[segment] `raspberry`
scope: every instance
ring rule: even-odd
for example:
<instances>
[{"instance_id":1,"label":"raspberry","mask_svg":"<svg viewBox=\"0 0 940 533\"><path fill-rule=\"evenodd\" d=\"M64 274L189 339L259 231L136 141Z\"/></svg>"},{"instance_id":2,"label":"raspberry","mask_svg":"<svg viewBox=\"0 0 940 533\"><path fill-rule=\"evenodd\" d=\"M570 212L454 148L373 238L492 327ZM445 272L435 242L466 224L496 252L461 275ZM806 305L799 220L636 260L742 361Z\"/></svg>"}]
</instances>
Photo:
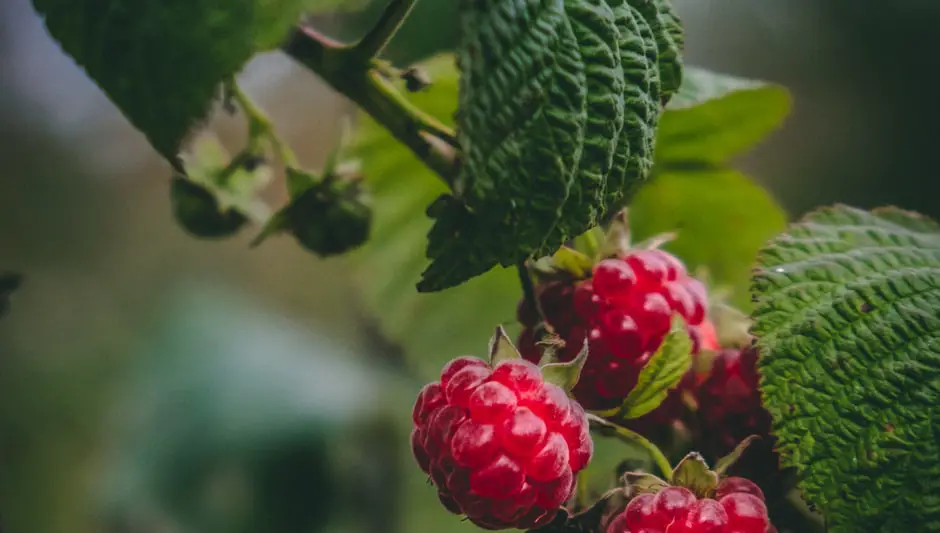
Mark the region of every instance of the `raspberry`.
<instances>
[{"instance_id":1,"label":"raspberry","mask_svg":"<svg viewBox=\"0 0 940 533\"><path fill-rule=\"evenodd\" d=\"M573 395L585 408L596 410L613 408L619 405L636 384L641 369L662 343L670 328L673 315L677 313L685 319L695 352L716 346L714 327L707 320L707 295L704 285L689 276L682 262L663 250L633 250L620 258L600 260L594 267L591 278L572 283L556 281L540 285L535 292L548 321L566 342L566 349L559 355L562 362L575 358L586 338L589 344L590 354ZM539 319L533 305L523 300L519 307L518 318L525 327L518 343L524 357L533 363L540 360L541 352L535 344L534 328Z\"/></svg>"},{"instance_id":2,"label":"raspberry","mask_svg":"<svg viewBox=\"0 0 940 533\"><path fill-rule=\"evenodd\" d=\"M587 465L594 450L584 410L559 387L543 381L541 371L536 365L521 359L502 362L493 368L478 358L462 357L449 362L442 371L440 381L428 384L419 392L413 411L412 451L419 466L428 475L438 490L440 501L452 513L465 515L478 526L488 529L531 528L546 524L573 492L575 475Z\"/></svg>"},{"instance_id":3,"label":"raspberry","mask_svg":"<svg viewBox=\"0 0 940 533\"><path fill-rule=\"evenodd\" d=\"M646 493L639 494L629 502L623 512L611 519L605 533L769 533L773 530L769 520L767 508L762 498L750 492L733 490L736 486L750 490L756 488L753 483L737 478L728 478L723 481L724 493L719 488L718 499L698 498L688 489L681 487L666 487L656 494Z\"/></svg>"}]
</instances>

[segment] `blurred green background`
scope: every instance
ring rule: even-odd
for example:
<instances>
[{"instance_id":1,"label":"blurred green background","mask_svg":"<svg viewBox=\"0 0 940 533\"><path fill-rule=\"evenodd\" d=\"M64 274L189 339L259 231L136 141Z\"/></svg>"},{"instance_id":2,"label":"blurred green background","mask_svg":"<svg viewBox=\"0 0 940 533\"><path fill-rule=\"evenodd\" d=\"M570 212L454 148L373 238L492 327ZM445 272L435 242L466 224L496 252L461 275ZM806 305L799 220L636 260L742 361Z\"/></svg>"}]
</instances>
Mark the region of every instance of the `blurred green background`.
<instances>
[{"instance_id":1,"label":"blurred green background","mask_svg":"<svg viewBox=\"0 0 940 533\"><path fill-rule=\"evenodd\" d=\"M49 37L27 0L3 0L0 13L0 268L23 272L26 281L0 325L0 530L11 533L250 533L468 531L475 529L445 512L411 460L407 440L412 399L423 379L445 360L469 350L483 351L487 336L454 335L434 318L449 311L477 325L511 320L517 288L507 284L495 310L487 298L420 300L387 311L396 334L385 338L358 289L369 282L344 259L318 260L284 237L249 250L249 233L225 242L196 241L173 222L169 202L169 168ZM817 205L838 201L866 207L894 204L940 216L934 179L936 109L926 104L930 60L940 8L928 2L676 0L687 29L687 62L698 66L782 83L794 92L795 110L783 129L735 163L771 191L793 218ZM243 73L243 86L272 117L305 164L316 169L334 144L340 120L353 110L350 105L280 54L259 56ZM389 52L402 65L452 45L455 2L424 0ZM354 37L377 16L378 4L358 13L314 16L313 23L338 37ZM245 140L241 120L219 114L208 125L234 151ZM281 203L284 195L271 188L270 200ZM410 287L378 288L379 292L410 291Z\"/></svg>"}]
</instances>

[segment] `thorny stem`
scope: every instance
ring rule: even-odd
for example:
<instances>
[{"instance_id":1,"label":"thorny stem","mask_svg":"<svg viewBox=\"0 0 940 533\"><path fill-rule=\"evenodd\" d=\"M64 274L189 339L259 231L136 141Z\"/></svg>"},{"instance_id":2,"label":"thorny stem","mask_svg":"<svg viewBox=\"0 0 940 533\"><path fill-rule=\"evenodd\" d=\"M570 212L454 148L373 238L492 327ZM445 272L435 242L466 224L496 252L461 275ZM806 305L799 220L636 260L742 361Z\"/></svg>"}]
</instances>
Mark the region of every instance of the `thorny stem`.
<instances>
[{"instance_id":1,"label":"thorny stem","mask_svg":"<svg viewBox=\"0 0 940 533\"><path fill-rule=\"evenodd\" d=\"M603 419L589 412L587 416L591 429L604 436L615 437L629 444L639 445L648 453L664 478L668 478L671 474L672 470L672 465L663 453L657 446L641 435L633 431Z\"/></svg>"},{"instance_id":2,"label":"thorny stem","mask_svg":"<svg viewBox=\"0 0 940 533\"><path fill-rule=\"evenodd\" d=\"M459 162L454 132L409 102L382 73L383 67L374 57L363 57L364 50L380 50L414 4L416 0L393 0L377 27L357 45L351 46L338 43L309 28L298 27L282 48L285 53L318 75L333 88L354 102L406 146L453 189L459 167Z\"/></svg>"},{"instance_id":3,"label":"thorny stem","mask_svg":"<svg viewBox=\"0 0 940 533\"><path fill-rule=\"evenodd\" d=\"M357 57L365 62L380 55L384 49L400 28L402 24L416 4L418 0L391 0L384 10L379 20L373 28L353 47Z\"/></svg>"}]
</instances>

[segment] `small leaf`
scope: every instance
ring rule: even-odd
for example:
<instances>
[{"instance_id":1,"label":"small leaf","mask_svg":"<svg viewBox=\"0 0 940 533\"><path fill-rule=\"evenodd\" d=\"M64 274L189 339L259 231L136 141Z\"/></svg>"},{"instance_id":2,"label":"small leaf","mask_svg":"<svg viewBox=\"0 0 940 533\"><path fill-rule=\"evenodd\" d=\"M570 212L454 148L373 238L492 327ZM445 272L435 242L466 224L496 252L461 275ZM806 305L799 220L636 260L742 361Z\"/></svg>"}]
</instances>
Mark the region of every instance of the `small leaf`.
<instances>
[{"instance_id":1,"label":"small leaf","mask_svg":"<svg viewBox=\"0 0 940 533\"><path fill-rule=\"evenodd\" d=\"M576 357L567 362L559 362L546 364L541 367L544 381L548 383L552 383L560 387L567 392L571 392L577 384L589 354L589 349L588 340L585 338L582 348Z\"/></svg>"},{"instance_id":2,"label":"small leaf","mask_svg":"<svg viewBox=\"0 0 940 533\"><path fill-rule=\"evenodd\" d=\"M737 462L749 446L761 438L759 435L751 435L739 443L732 452L718 460L714 469L715 472L720 476L724 476L727 471Z\"/></svg>"},{"instance_id":3,"label":"small leaf","mask_svg":"<svg viewBox=\"0 0 940 533\"><path fill-rule=\"evenodd\" d=\"M104 91L135 127L143 132L157 151L168 160L176 161L181 142L194 126L206 119L221 82L236 75L255 53L277 46L300 17L307 0L170 0L159 2L138 2L127 0L33 0L33 5L43 17L50 34Z\"/></svg>"},{"instance_id":4,"label":"small leaf","mask_svg":"<svg viewBox=\"0 0 940 533\"><path fill-rule=\"evenodd\" d=\"M756 302L752 332L758 337L761 396L773 419L773 432L784 465L797 467L803 496L826 516L830 533L909 531L940 532L940 507L935 496L940 493L940 303L940 224L926 217L892 207L866 211L843 205L815 210L772 241L761 252L751 288Z\"/></svg>"},{"instance_id":5,"label":"small leaf","mask_svg":"<svg viewBox=\"0 0 940 533\"><path fill-rule=\"evenodd\" d=\"M0 318L8 312L10 305L10 300L12 293L20 287L23 279L21 275L11 272L0 271Z\"/></svg>"},{"instance_id":6,"label":"small leaf","mask_svg":"<svg viewBox=\"0 0 940 533\"><path fill-rule=\"evenodd\" d=\"M657 164L663 166L684 164L724 163L731 157L751 147L780 125L790 111L791 103L788 91L783 87L687 67L685 73L682 87L662 115L657 137L656 158Z\"/></svg>"},{"instance_id":7,"label":"small leaf","mask_svg":"<svg viewBox=\"0 0 940 533\"><path fill-rule=\"evenodd\" d=\"M682 459L672 473L670 480L672 485L684 487L690 490L700 498L711 497L718 486L719 480L718 475L710 469L702 456L696 452L692 452Z\"/></svg>"},{"instance_id":8,"label":"small leaf","mask_svg":"<svg viewBox=\"0 0 940 533\"><path fill-rule=\"evenodd\" d=\"M592 259L588 256L572 248L563 245L552 257L552 263L558 269L569 273L576 279L582 279L588 276L591 272L593 265Z\"/></svg>"},{"instance_id":9,"label":"small leaf","mask_svg":"<svg viewBox=\"0 0 940 533\"><path fill-rule=\"evenodd\" d=\"M635 496L646 493L655 494L659 492L663 489L670 486L668 482L652 474L641 472L627 472L624 477L628 498L632 499Z\"/></svg>"},{"instance_id":10,"label":"small leaf","mask_svg":"<svg viewBox=\"0 0 940 533\"><path fill-rule=\"evenodd\" d=\"M674 322L671 330L666 336L661 346L653 355L640 372L637 384L630 392L621 407L617 410L618 416L627 419L637 418L650 412L660 405L670 390L676 387L692 364L691 341L681 320L677 318Z\"/></svg>"},{"instance_id":11,"label":"small leaf","mask_svg":"<svg viewBox=\"0 0 940 533\"><path fill-rule=\"evenodd\" d=\"M494 334L489 343L489 358L490 366L494 367L500 363L509 360L521 358L521 355L510 339L502 326L498 326Z\"/></svg>"}]
</instances>

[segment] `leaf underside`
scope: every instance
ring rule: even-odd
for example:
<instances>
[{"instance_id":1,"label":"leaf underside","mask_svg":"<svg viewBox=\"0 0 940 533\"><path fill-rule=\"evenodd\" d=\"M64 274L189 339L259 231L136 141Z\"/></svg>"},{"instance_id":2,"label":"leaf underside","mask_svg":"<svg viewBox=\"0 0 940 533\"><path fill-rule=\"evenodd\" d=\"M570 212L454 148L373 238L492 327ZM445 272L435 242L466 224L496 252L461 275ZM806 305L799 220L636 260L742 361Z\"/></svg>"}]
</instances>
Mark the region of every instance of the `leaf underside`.
<instances>
[{"instance_id":1,"label":"leaf underside","mask_svg":"<svg viewBox=\"0 0 940 533\"><path fill-rule=\"evenodd\" d=\"M666 3L641 0L484 0L467 3L461 14L461 42L456 53L461 72L458 135L464 158L454 193L456 198L434 213L436 221L429 235L428 256L432 261L417 288L424 292L455 286L498 265L511 266L531 256L551 255L563 242L598 224L611 208L621 204L652 168L655 133L663 101L679 88L681 27Z\"/></svg>"},{"instance_id":2,"label":"leaf underside","mask_svg":"<svg viewBox=\"0 0 940 533\"><path fill-rule=\"evenodd\" d=\"M255 53L277 46L311 0L164 0L160 2L142 2L130 0L33 0L34 8L44 16L47 29L63 48L108 95L134 126L144 133L157 151L170 161L176 161L179 146L191 129L205 119L218 92L220 82L235 75Z\"/></svg>"},{"instance_id":3,"label":"leaf underside","mask_svg":"<svg viewBox=\"0 0 940 533\"><path fill-rule=\"evenodd\" d=\"M759 335L761 386L766 405L771 412L784 461L800 469L805 497L825 513L832 533L866 532L940 531L940 287L940 225L917 214L886 208L869 212L838 205L812 213L763 249L752 285L756 302L754 334Z\"/></svg>"}]
</instances>

